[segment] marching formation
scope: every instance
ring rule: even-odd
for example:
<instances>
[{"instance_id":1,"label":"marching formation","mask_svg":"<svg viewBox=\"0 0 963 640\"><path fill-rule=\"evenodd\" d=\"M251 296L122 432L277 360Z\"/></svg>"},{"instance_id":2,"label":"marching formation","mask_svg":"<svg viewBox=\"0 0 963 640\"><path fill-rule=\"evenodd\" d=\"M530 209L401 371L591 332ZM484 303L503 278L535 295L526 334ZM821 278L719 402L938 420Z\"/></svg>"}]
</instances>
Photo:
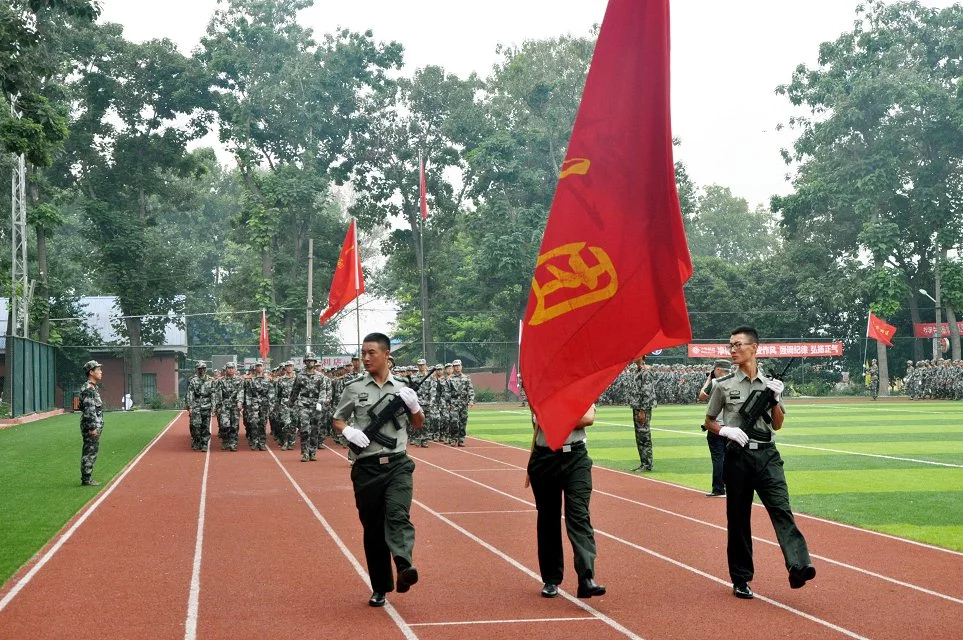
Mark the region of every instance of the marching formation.
<instances>
[{"instance_id":1,"label":"marching formation","mask_svg":"<svg viewBox=\"0 0 963 640\"><path fill-rule=\"evenodd\" d=\"M907 361L906 373L903 380L905 392L914 400L921 399L934 399L957 400L963 399L963 361L959 360L921 361L916 362L914 367L913 361Z\"/></svg>"},{"instance_id":2,"label":"marching formation","mask_svg":"<svg viewBox=\"0 0 963 640\"><path fill-rule=\"evenodd\" d=\"M210 445L212 418L216 421L222 451L237 451L241 425L250 450L267 450L267 435L272 436L283 451L293 449L300 439L301 462L315 461L318 449L324 447L325 438L330 438L339 445L346 446L346 440L332 430L334 411L346 386L363 375L359 358L353 357L350 365L322 369L315 353L307 352L303 358L304 368L297 372L293 361L285 361L271 371L265 371L263 362L257 360L245 374L239 372L236 362L230 362L212 376L205 361L198 361L195 375L188 380L185 407L190 417L191 446L193 450L206 451ZM425 410L426 418L423 428L408 434L412 445L426 447L433 441L454 446L464 446L468 419L468 410L475 402L475 391L470 377L463 372L461 360L435 365L430 371L425 359L419 359L416 366L392 366L392 375L402 378L426 378L418 391L419 401Z\"/></svg>"},{"instance_id":3,"label":"marching formation","mask_svg":"<svg viewBox=\"0 0 963 640\"><path fill-rule=\"evenodd\" d=\"M652 401L657 404L690 404L695 403L700 389L705 382L707 365L701 363L692 365L670 364L658 364L648 365L649 382L653 396ZM632 405L637 386L635 379L637 372L636 364L630 364L602 394L598 402L603 405Z\"/></svg>"}]
</instances>

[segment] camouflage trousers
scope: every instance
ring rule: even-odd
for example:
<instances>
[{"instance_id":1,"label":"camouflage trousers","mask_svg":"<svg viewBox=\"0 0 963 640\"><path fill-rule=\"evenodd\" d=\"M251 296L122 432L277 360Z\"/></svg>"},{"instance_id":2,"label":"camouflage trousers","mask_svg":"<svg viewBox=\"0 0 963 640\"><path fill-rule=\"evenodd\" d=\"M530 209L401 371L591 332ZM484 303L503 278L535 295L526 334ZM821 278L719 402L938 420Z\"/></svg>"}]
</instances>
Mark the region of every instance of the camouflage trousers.
<instances>
[{"instance_id":1,"label":"camouflage trousers","mask_svg":"<svg viewBox=\"0 0 963 640\"><path fill-rule=\"evenodd\" d=\"M300 434L302 454L316 454L319 444L320 433L322 414L313 405L297 407L298 423Z\"/></svg>"},{"instance_id":2,"label":"camouflage trousers","mask_svg":"<svg viewBox=\"0 0 963 640\"><path fill-rule=\"evenodd\" d=\"M91 480L92 471L98 455L99 450L100 438L103 428L100 426L95 429L95 435L90 435L88 431L82 431L82 437L83 441L81 461L80 465L81 477L82 482L86 482Z\"/></svg>"},{"instance_id":3,"label":"camouflage trousers","mask_svg":"<svg viewBox=\"0 0 963 640\"><path fill-rule=\"evenodd\" d=\"M192 449L199 450L206 448L209 442L211 434L211 408L196 408L191 410L189 419Z\"/></svg>"},{"instance_id":4,"label":"camouflage trousers","mask_svg":"<svg viewBox=\"0 0 963 640\"><path fill-rule=\"evenodd\" d=\"M454 437L459 443L463 443L467 433L468 410L468 406L464 405L453 410L455 425L455 430Z\"/></svg>"},{"instance_id":5,"label":"camouflage trousers","mask_svg":"<svg viewBox=\"0 0 963 640\"><path fill-rule=\"evenodd\" d=\"M219 419L219 425L218 436L222 441L222 449L231 448L236 448L238 440L240 412L236 405L233 405L228 407L222 408Z\"/></svg>"},{"instance_id":6,"label":"camouflage trousers","mask_svg":"<svg viewBox=\"0 0 963 640\"><path fill-rule=\"evenodd\" d=\"M652 470L653 466L653 456L650 423L652 411L651 407L644 409L644 420L639 420L639 411L633 408L633 419L636 444L640 459L640 469L646 471Z\"/></svg>"},{"instance_id":7,"label":"camouflage trousers","mask_svg":"<svg viewBox=\"0 0 963 640\"><path fill-rule=\"evenodd\" d=\"M289 447L293 447L297 439L297 427L292 410L288 407L283 407L279 413L280 443Z\"/></svg>"},{"instance_id":8,"label":"camouflage trousers","mask_svg":"<svg viewBox=\"0 0 963 640\"><path fill-rule=\"evenodd\" d=\"M870 381L870 393L873 400L877 399L879 392L879 377L873 376Z\"/></svg>"},{"instance_id":9,"label":"camouflage trousers","mask_svg":"<svg viewBox=\"0 0 963 640\"><path fill-rule=\"evenodd\" d=\"M251 405L245 412L245 417L246 433L249 444L252 448L257 448L262 446L266 446L266 430L267 408Z\"/></svg>"}]
</instances>

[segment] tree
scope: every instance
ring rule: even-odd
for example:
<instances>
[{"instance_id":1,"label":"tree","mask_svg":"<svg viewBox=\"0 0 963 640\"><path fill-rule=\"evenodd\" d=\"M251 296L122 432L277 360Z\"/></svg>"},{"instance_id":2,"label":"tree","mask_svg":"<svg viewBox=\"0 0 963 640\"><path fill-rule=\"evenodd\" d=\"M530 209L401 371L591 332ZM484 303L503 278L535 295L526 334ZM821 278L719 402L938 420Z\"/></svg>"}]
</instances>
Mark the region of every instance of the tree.
<instances>
[{"instance_id":1,"label":"tree","mask_svg":"<svg viewBox=\"0 0 963 640\"><path fill-rule=\"evenodd\" d=\"M695 256L715 256L731 263L744 263L772 256L779 247L779 238L776 232L776 221L768 210L760 208L750 212L746 199L734 196L729 188L718 185L708 185L702 194L696 197L696 209L686 228L690 251Z\"/></svg>"}]
</instances>

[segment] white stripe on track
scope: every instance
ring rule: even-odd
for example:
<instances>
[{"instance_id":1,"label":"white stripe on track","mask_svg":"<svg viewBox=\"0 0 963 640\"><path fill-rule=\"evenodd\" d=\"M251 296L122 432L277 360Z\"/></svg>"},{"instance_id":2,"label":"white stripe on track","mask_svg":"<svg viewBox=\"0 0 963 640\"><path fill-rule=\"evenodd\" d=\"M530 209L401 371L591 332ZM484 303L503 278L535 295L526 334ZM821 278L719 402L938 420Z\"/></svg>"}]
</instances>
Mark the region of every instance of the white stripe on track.
<instances>
[{"instance_id":1,"label":"white stripe on track","mask_svg":"<svg viewBox=\"0 0 963 640\"><path fill-rule=\"evenodd\" d=\"M72 536L89 517L119 485L127 475L140 461L169 429L180 416L178 413L167 425L145 448L138 456L133 459L75 522L60 537L57 541L11 589L0 601L0 612L6 607Z\"/></svg>"},{"instance_id":2,"label":"white stripe on track","mask_svg":"<svg viewBox=\"0 0 963 640\"><path fill-rule=\"evenodd\" d=\"M206 503L210 458L210 443L205 456L205 461L202 479L195 546L195 550L193 560L187 612L185 623L185 640L195 640L197 636L197 631L200 589L200 578L203 543L204 527L206 519Z\"/></svg>"},{"instance_id":3,"label":"white stripe on track","mask_svg":"<svg viewBox=\"0 0 963 640\"><path fill-rule=\"evenodd\" d=\"M304 501L313 514L361 578L370 586L370 577L360 563L320 512L302 488L283 465L273 449L269 449L270 454L283 473ZM384 609L402 633L407 640L417 640L418 637L396 609L392 606L390 602L386 602ZM345 458L327 447L326 450L339 457Z\"/></svg>"},{"instance_id":4,"label":"white stripe on track","mask_svg":"<svg viewBox=\"0 0 963 640\"><path fill-rule=\"evenodd\" d=\"M591 616L586 616L582 617L548 618L518 619L487 620L469 621L451 621L416 623L411 623L411 626L460 626L473 625L496 624L529 623L549 622L547 623L574 621L591 621L595 622L599 620Z\"/></svg>"}]
</instances>

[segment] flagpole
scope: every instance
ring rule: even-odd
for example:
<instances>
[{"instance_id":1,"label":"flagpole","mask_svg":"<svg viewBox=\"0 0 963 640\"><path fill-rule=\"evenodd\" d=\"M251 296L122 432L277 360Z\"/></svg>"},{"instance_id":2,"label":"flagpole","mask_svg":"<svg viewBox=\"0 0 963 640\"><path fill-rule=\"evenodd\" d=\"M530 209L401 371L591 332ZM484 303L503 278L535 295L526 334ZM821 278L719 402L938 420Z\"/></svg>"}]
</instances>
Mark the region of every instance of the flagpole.
<instances>
[{"instance_id":1,"label":"flagpole","mask_svg":"<svg viewBox=\"0 0 963 640\"><path fill-rule=\"evenodd\" d=\"M424 248L424 216L419 213L419 253L421 257L420 261L421 295L422 317L422 358L427 359L427 289ZM421 191L424 178L424 165L421 151L419 149L419 211L421 204L421 198L426 197Z\"/></svg>"},{"instance_id":2,"label":"flagpole","mask_svg":"<svg viewBox=\"0 0 963 640\"><path fill-rule=\"evenodd\" d=\"M868 343L870 324L870 319L868 315L867 322L867 328L865 332L864 341L864 360L863 358L864 366L864 377L867 372L866 367L866 359L868 351Z\"/></svg>"},{"instance_id":3,"label":"flagpole","mask_svg":"<svg viewBox=\"0 0 963 640\"><path fill-rule=\"evenodd\" d=\"M357 344L357 354L360 359L362 343L361 341L359 292L360 288L360 255L358 252L358 232L356 219L352 218L352 225L354 225L354 280L355 292L356 314Z\"/></svg>"}]
</instances>

